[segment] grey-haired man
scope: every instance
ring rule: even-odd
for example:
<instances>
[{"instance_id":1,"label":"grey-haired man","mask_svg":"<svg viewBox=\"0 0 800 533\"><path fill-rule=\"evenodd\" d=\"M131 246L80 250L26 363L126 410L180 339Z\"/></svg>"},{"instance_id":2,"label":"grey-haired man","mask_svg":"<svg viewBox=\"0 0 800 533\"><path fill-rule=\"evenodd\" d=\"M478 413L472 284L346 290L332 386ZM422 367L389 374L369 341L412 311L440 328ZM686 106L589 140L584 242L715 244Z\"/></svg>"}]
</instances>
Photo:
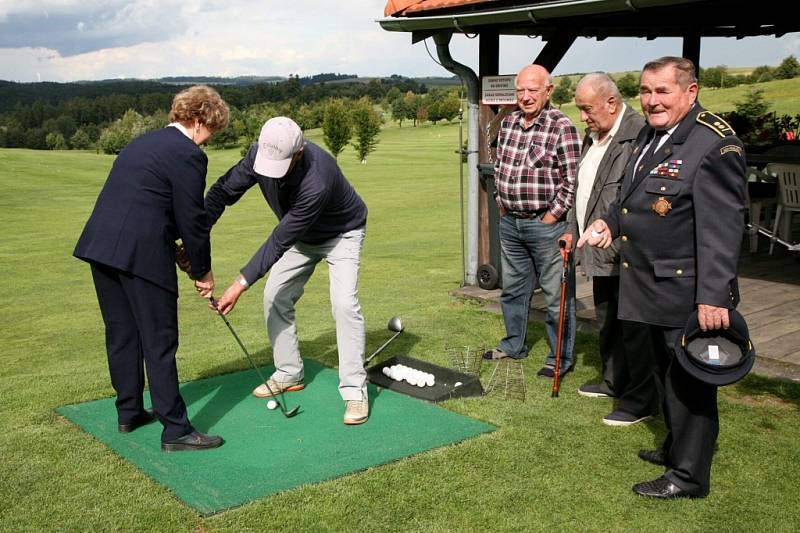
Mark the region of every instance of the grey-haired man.
<instances>
[{"instance_id":1,"label":"grey-haired man","mask_svg":"<svg viewBox=\"0 0 800 533\"><path fill-rule=\"evenodd\" d=\"M339 392L345 403L344 423L350 425L366 423L369 412L364 364L365 326L358 298L358 277L367 216L367 207L344 176L333 157L317 145L305 139L299 126L289 118L277 117L265 122L258 143L253 145L243 159L222 176L208 191L205 202L209 225L214 225L227 206L234 204L254 185L258 185L266 201L279 219L279 223L219 300L218 308L224 315L230 312L244 291L269 271L263 296L265 318L276 369L268 383L275 393L296 391L304 388L303 364L299 350L295 317L295 305L304 292L304 287L319 262L325 260L329 266L331 305L336 324L340 379ZM252 392L260 398L271 395L263 383Z\"/></svg>"}]
</instances>

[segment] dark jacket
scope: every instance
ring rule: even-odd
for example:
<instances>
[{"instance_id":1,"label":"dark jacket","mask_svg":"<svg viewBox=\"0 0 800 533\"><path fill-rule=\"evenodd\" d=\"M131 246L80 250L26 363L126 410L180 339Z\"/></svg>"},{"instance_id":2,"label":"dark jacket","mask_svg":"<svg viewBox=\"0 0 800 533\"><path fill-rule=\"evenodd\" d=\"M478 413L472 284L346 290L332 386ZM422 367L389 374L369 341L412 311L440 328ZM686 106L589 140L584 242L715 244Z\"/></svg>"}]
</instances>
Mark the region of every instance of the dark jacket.
<instances>
[{"instance_id":1,"label":"dark jacket","mask_svg":"<svg viewBox=\"0 0 800 533\"><path fill-rule=\"evenodd\" d=\"M276 261L297 242L320 244L343 233L365 226L367 217L367 207L343 174L332 156L312 142L306 141L301 160L287 176L276 179L257 174L254 170L254 162L258 145L253 144L243 159L217 180L207 193L205 201L209 222L212 226L223 213L225 207L235 203L253 186L258 184L265 199L280 221L269 237L241 271L244 278L251 284L265 275Z\"/></svg>"},{"instance_id":2,"label":"dark jacket","mask_svg":"<svg viewBox=\"0 0 800 533\"><path fill-rule=\"evenodd\" d=\"M641 165L643 173L633 181L638 156L653 134L652 128L645 127L638 137L619 197L604 217L614 236L621 236L621 255L619 319L683 329L691 312L700 304L731 308L738 302L737 266L744 225L744 204L746 180L743 145L723 120L704 110L697 103L647 165Z\"/></svg>"},{"instance_id":3,"label":"dark jacket","mask_svg":"<svg viewBox=\"0 0 800 533\"><path fill-rule=\"evenodd\" d=\"M599 164L590 196L587 203L583 230L605 213L608 207L617 197L634 144L639 132L645 124L644 118L630 107L626 106L618 129ZM575 259L587 276L610 276L619 274L619 241L617 238L608 249L586 246L575 250ZM575 205L568 214L569 231L577 242L578 234ZM582 158L593 142L587 131L582 147L581 156Z\"/></svg>"},{"instance_id":4,"label":"dark jacket","mask_svg":"<svg viewBox=\"0 0 800 533\"><path fill-rule=\"evenodd\" d=\"M113 267L142 278L177 293L177 278L175 262L176 240L182 239L192 266L192 274L196 279L205 275L211 268L209 229L203 202L207 164L207 157L197 145L179 130L172 126L139 136L128 144L117 157L92 213L80 237L73 253L75 257Z\"/></svg>"}]
</instances>

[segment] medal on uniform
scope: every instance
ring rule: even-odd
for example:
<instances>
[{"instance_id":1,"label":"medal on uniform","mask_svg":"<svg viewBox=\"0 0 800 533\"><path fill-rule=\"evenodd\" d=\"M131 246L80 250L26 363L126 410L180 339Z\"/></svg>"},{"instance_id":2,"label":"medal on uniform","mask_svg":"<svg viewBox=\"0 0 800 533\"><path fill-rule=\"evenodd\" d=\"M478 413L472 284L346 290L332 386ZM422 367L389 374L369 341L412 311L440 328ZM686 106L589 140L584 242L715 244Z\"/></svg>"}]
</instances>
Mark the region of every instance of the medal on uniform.
<instances>
[{"instance_id":1,"label":"medal on uniform","mask_svg":"<svg viewBox=\"0 0 800 533\"><path fill-rule=\"evenodd\" d=\"M659 216L664 217L671 211L672 207L671 203L664 197L660 197L651 205L651 209Z\"/></svg>"}]
</instances>

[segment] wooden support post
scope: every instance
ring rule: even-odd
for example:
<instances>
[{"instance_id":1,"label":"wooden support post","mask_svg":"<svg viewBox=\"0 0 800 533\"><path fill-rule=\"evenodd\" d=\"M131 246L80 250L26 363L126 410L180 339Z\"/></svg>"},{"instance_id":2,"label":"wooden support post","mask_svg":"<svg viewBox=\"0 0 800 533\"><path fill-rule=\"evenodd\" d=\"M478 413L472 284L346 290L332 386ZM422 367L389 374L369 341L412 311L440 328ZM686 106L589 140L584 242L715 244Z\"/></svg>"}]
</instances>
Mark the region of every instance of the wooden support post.
<instances>
[{"instance_id":1,"label":"wooden support post","mask_svg":"<svg viewBox=\"0 0 800 533\"><path fill-rule=\"evenodd\" d=\"M497 75L499 67L499 33L495 31L482 31L479 36L479 70L478 75L481 79L485 76ZM479 194L479 235L478 262L479 266L490 262L489 239L489 223L488 198L486 189L481 186ZM496 111L489 106L481 105L479 115L480 134L479 141L479 160L481 164L489 162L489 152L487 148L486 126L491 123Z\"/></svg>"}]
</instances>

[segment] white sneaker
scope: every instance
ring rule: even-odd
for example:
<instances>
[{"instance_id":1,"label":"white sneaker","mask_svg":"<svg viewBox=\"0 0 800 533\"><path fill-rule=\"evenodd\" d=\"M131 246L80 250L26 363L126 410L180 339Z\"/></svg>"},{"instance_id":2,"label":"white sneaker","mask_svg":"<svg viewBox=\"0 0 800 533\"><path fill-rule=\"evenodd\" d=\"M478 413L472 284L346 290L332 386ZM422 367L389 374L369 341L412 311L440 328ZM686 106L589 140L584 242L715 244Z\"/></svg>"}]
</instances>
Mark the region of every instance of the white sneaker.
<instances>
[{"instance_id":1,"label":"white sneaker","mask_svg":"<svg viewBox=\"0 0 800 533\"><path fill-rule=\"evenodd\" d=\"M282 392L292 392L304 389L304 384L302 381L296 382L277 382L271 378L267 380L267 384L263 383L254 389L252 393L255 396L259 398L268 398L281 393Z\"/></svg>"},{"instance_id":2,"label":"white sneaker","mask_svg":"<svg viewBox=\"0 0 800 533\"><path fill-rule=\"evenodd\" d=\"M368 419L369 413L369 404L367 400L346 400L345 403L344 424L349 425L356 425L365 423Z\"/></svg>"}]
</instances>

